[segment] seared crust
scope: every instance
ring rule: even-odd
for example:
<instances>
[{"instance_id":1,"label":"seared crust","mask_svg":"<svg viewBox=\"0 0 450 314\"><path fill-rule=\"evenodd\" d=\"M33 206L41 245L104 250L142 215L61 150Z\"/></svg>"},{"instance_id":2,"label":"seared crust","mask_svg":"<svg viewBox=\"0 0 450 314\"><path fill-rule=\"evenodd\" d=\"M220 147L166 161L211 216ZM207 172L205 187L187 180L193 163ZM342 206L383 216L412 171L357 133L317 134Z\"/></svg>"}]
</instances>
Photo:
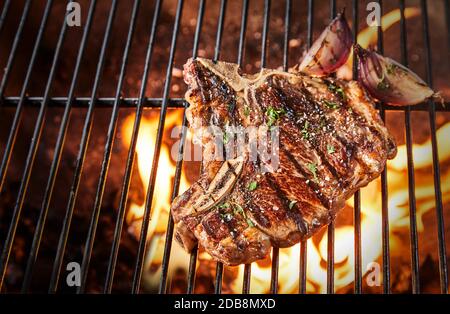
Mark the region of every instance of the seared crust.
<instances>
[{"instance_id":1,"label":"seared crust","mask_svg":"<svg viewBox=\"0 0 450 314\"><path fill-rule=\"evenodd\" d=\"M331 221L353 193L380 175L386 164L386 160L395 157L396 146L374 107L373 101L355 81L347 82L329 78L325 79L313 78L300 74L265 69L255 75L243 75L237 65L223 62L214 62L201 58L186 62L184 73L185 80L189 87L186 98L190 105L187 111L187 117L191 128L197 129L212 125L223 129L227 126L259 126L270 124L267 112L273 110L284 113L275 120L279 130L279 167L274 171L266 171L264 160L250 161L246 153L232 161L234 172L230 173L228 162L213 161L215 147L212 134L207 131L198 139L204 146L204 172L200 179L187 191L174 200L171 211L177 225L176 238L189 252L197 240L216 259L228 265L247 263L263 258L270 252L270 244L280 247L287 247L309 237ZM255 188L248 189L252 183ZM222 183L217 185L219 178Z\"/></svg>"}]
</instances>

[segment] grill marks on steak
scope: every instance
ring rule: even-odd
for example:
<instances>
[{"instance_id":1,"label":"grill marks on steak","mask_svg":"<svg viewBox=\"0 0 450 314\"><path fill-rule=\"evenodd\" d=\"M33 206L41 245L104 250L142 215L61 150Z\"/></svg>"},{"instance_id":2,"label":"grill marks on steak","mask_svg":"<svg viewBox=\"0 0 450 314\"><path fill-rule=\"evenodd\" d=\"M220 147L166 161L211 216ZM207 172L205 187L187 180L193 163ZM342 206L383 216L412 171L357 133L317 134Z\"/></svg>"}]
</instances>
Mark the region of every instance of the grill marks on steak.
<instances>
[{"instance_id":1,"label":"grill marks on steak","mask_svg":"<svg viewBox=\"0 0 450 314\"><path fill-rule=\"evenodd\" d=\"M262 160L250 161L246 152L237 158L223 162L212 160L216 149L212 134L205 132L199 139L204 146L204 168L202 176L191 188L173 201L171 212L177 225L176 238L189 252L197 240L216 259L230 265L246 263L263 258L269 254L271 244L280 247L290 246L310 236L323 226L329 223L348 198L359 188L366 185L381 173L387 158L393 158L396 153L396 146L373 106L373 102L355 82L313 78L297 73L289 73L265 69L255 75L243 75L236 64L197 59L186 62L184 75L189 88L186 98L190 105L186 114L192 129L213 125L224 129L228 126L258 126L275 123L279 129L279 168L272 172L263 172L266 162ZM271 109L281 113L274 122L267 114ZM247 188L252 183L257 189Z\"/></svg>"}]
</instances>

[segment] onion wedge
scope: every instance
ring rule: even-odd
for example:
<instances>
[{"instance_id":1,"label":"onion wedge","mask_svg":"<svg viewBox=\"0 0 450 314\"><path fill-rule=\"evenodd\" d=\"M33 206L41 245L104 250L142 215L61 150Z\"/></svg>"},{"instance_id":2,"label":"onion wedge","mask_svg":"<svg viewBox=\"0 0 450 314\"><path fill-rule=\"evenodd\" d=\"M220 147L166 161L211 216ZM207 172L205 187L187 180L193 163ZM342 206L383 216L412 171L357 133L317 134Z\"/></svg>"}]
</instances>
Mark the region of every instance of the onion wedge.
<instances>
[{"instance_id":1,"label":"onion wedge","mask_svg":"<svg viewBox=\"0 0 450 314\"><path fill-rule=\"evenodd\" d=\"M298 70L312 76L325 76L334 72L347 61L352 47L352 34L344 15L344 12L338 14L336 18L332 21L313 44L306 54L299 66Z\"/></svg>"},{"instance_id":2,"label":"onion wedge","mask_svg":"<svg viewBox=\"0 0 450 314\"><path fill-rule=\"evenodd\" d=\"M365 49L358 45L354 45L355 54L358 58L358 79L371 96L382 102L393 105L403 106L408 105L415 105L421 103L427 99L436 96L435 92L417 75L407 68L392 59L382 56L374 51Z\"/></svg>"}]
</instances>

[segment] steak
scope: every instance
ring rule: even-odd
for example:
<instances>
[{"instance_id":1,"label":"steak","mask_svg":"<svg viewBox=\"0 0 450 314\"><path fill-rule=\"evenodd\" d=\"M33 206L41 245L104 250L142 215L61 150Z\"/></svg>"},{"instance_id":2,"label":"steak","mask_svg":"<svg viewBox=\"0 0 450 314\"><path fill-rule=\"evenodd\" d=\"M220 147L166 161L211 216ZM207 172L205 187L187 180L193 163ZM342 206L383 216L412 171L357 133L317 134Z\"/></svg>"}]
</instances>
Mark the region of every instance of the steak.
<instances>
[{"instance_id":1,"label":"steak","mask_svg":"<svg viewBox=\"0 0 450 314\"><path fill-rule=\"evenodd\" d=\"M382 172L387 160L396 156L396 144L388 132L374 107L374 102L355 80L349 82L333 78L317 78L304 75L293 70L289 72L265 69L254 75L243 74L237 64L200 59L189 59L184 68L184 79L188 86L186 98L190 105L186 112L190 127L193 131L204 130L196 138L204 147L201 177L189 189L174 200L171 207L171 213L176 224L176 240L189 252L198 242L215 259L229 265L248 263L266 257L270 252L271 246L288 247L310 237L333 220L346 201L360 188L365 186ZM239 150L235 141L230 145L235 148L233 156L220 159L223 154L216 143L214 128L225 133L232 127L244 129L263 128L277 137L268 137L264 147L276 158L276 166L271 159L252 158L250 149Z\"/></svg>"}]
</instances>

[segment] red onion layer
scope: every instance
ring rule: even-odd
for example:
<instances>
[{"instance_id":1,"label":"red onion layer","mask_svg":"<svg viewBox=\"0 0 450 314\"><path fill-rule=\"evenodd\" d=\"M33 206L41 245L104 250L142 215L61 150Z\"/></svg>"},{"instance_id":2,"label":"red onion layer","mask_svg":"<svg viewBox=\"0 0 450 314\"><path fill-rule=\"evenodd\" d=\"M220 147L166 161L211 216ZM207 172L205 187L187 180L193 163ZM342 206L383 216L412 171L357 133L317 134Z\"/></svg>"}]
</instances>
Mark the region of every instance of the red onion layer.
<instances>
[{"instance_id":1,"label":"red onion layer","mask_svg":"<svg viewBox=\"0 0 450 314\"><path fill-rule=\"evenodd\" d=\"M344 15L344 12L338 14L336 18L332 21L313 44L306 54L299 66L299 71L312 76L325 76L334 72L345 63L349 56L352 45L352 34Z\"/></svg>"},{"instance_id":2,"label":"red onion layer","mask_svg":"<svg viewBox=\"0 0 450 314\"><path fill-rule=\"evenodd\" d=\"M385 103L402 106L407 105L414 105L422 102L436 94L419 76L407 68L395 61L387 57L382 56L374 51L364 49L358 45L354 45L354 50L355 54L358 58L358 79L371 96Z\"/></svg>"}]
</instances>

